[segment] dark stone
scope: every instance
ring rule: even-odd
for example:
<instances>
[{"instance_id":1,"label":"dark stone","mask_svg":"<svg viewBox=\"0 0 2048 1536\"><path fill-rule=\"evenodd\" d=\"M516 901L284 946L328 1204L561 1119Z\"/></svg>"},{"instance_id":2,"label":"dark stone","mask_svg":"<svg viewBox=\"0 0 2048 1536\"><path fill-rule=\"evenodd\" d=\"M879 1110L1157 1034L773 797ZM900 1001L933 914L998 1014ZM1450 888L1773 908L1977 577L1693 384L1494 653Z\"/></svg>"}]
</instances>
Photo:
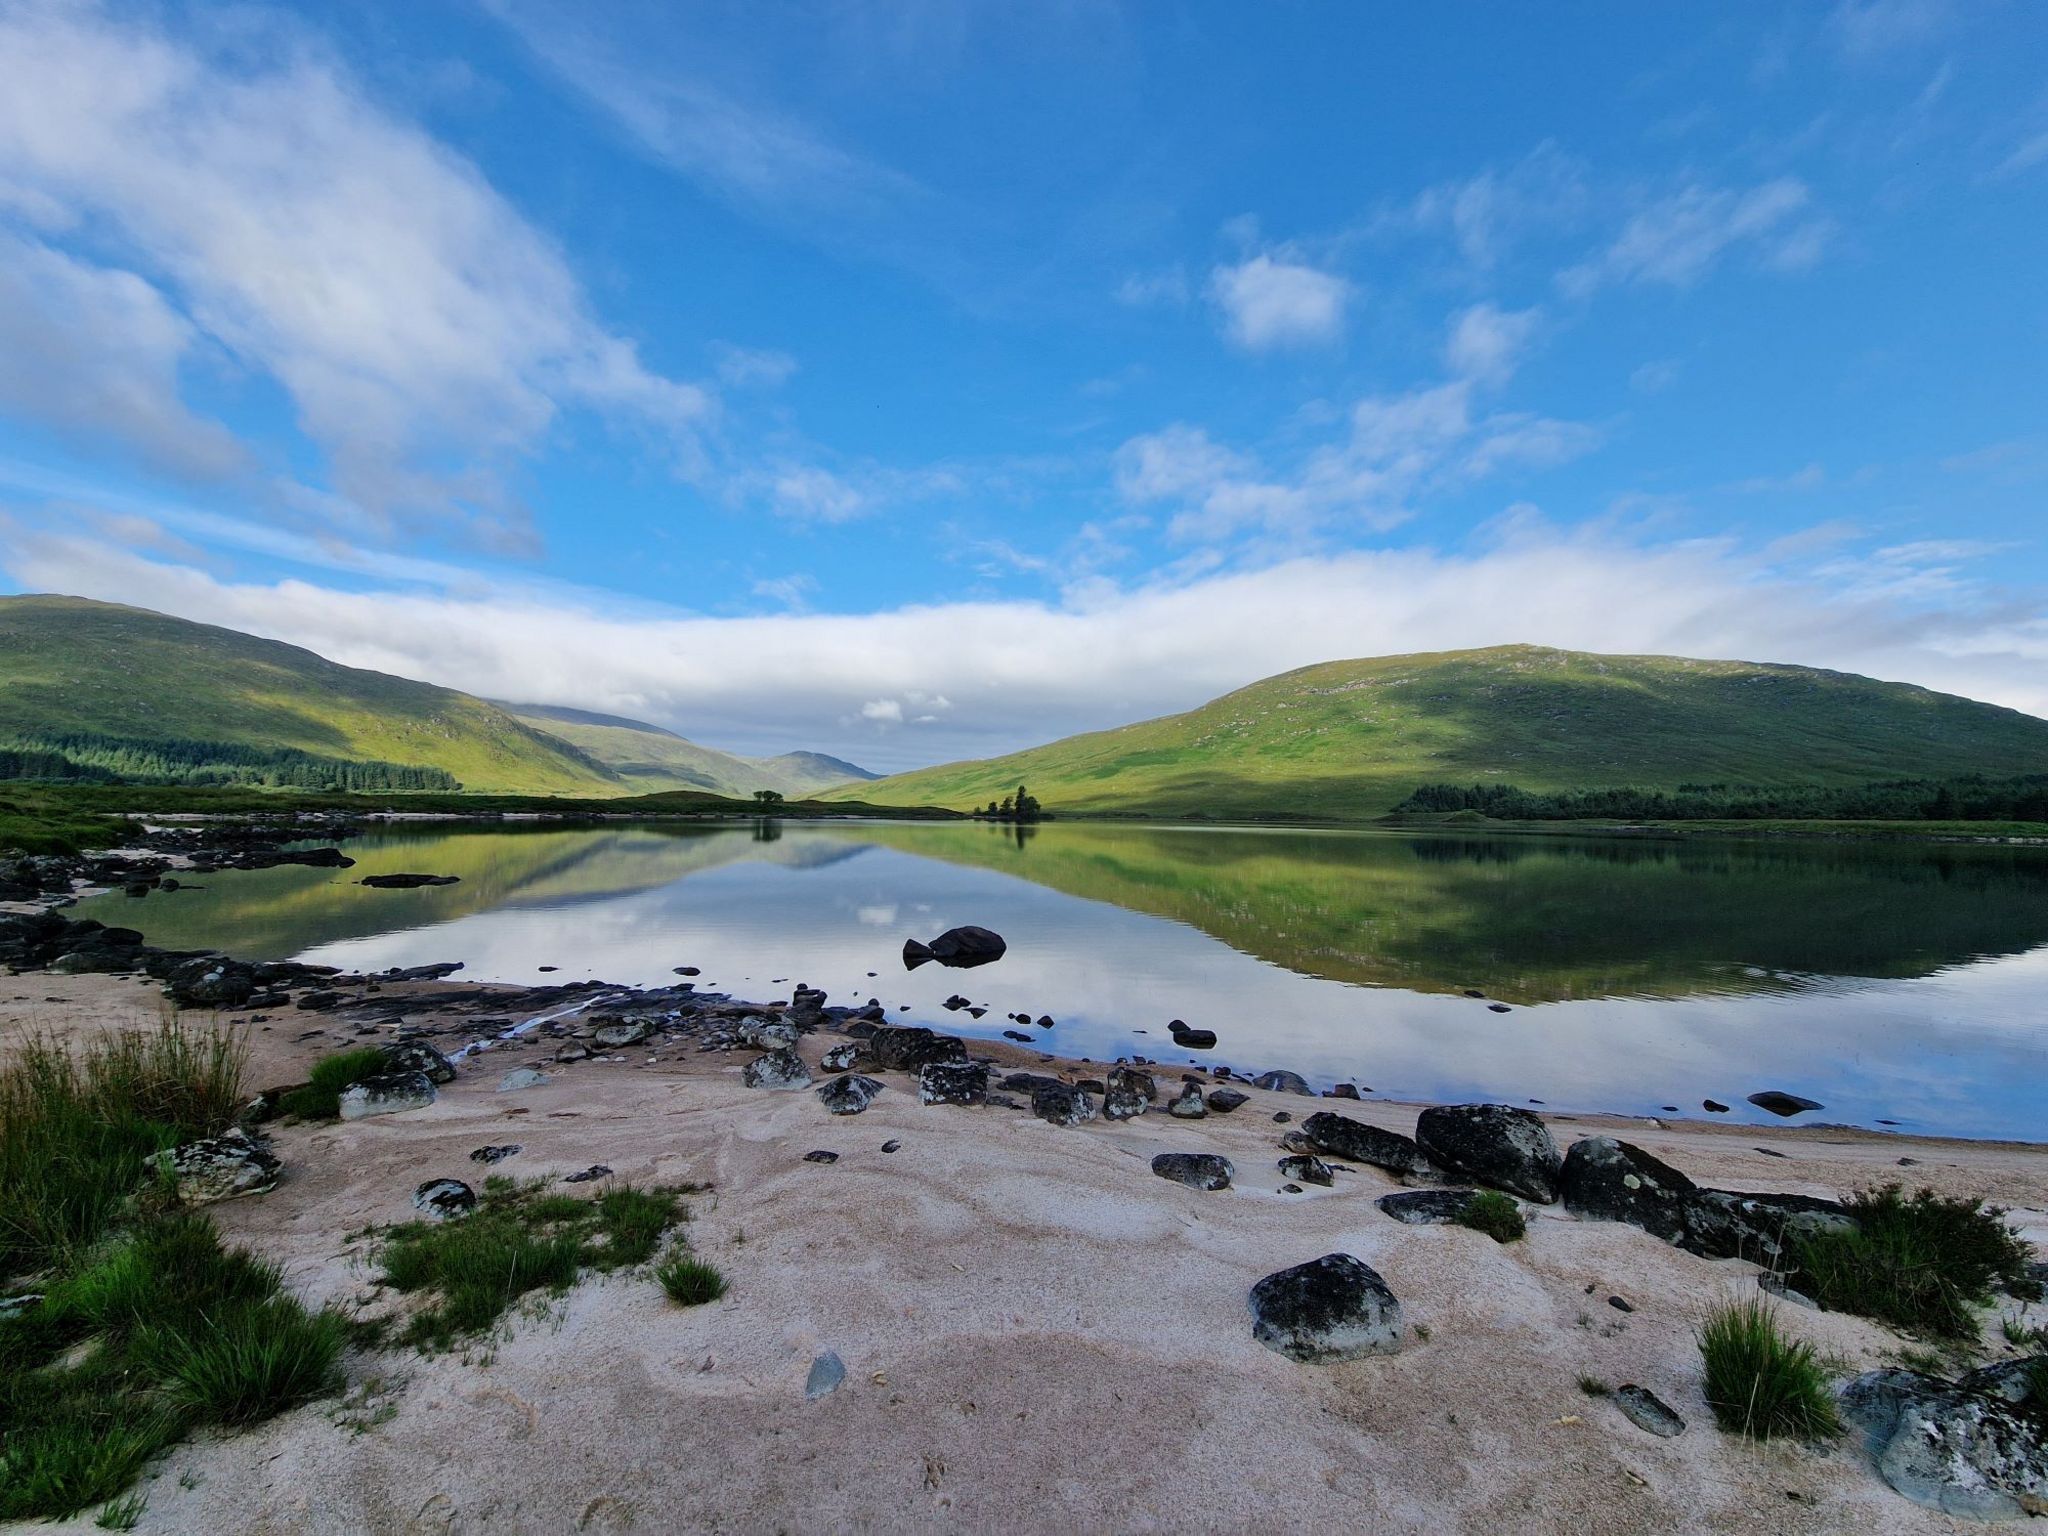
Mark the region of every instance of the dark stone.
<instances>
[{"instance_id":1,"label":"dark stone","mask_svg":"<svg viewBox=\"0 0 2048 1536\"><path fill-rule=\"evenodd\" d=\"M1683 1433L1686 1426L1682 1417L1653 1393L1638 1385L1628 1384L1617 1388L1613 1394L1613 1400L1622 1413L1641 1429L1660 1438L1674 1438Z\"/></svg>"},{"instance_id":2,"label":"dark stone","mask_svg":"<svg viewBox=\"0 0 2048 1536\"><path fill-rule=\"evenodd\" d=\"M1574 1142L1564 1162L1560 1183L1565 1209L1582 1218L1619 1221L1634 1225L1684 1250L1709 1258L1743 1257L1770 1267L1785 1257L1787 1241L1797 1235L1842 1227L1852 1220L1838 1203L1804 1196L1740 1194L1698 1187L1687 1176L1638 1147L1615 1138L1595 1137Z\"/></svg>"},{"instance_id":3,"label":"dark stone","mask_svg":"<svg viewBox=\"0 0 2048 1536\"><path fill-rule=\"evenodd\" d=\"M472 1151L469 1155L472 1161L488 1165L495 1164L524 1150L521 1144L498 1144L483 1146Z\"/></svg>"},{"instance_id":4,"label":"dark stone","mask_svg":"<svg viewBox=\"0 0 2048 1536\"><path fill-rule=\"evenodd\" d=\"M1249 1101L1248 1095L1233 1089L1221 1088L1208 1093L1207 1104L1211 1111L1225 1114L1233 1112Z\"/></svg>"},{"instance_id":5,"label":"dark stone","mask_svg":"<svg viewBox=\"0 0 2048 1536\"><path fill-rule=\"evenodd\" d=\"M1328 1097L1356 1101L1360 1099L1360 1092L1354 1084L1347 1082L1338 1084L1328 1091Z\"/></svg>"},{"instance_id":6,"label":"dark stone","mask_svg":"<svg viewBox=\"0 0 2048 1536\"><path fill-rule=\"evenodd\" d=\"M1034 1037L1019 1030L1009 1029L1001 1032L1003 1037L1019 1042L1030 1043Z\"/></svg>"},{"instance_id":7,"label":"dark stone","mask_svg":"<svg viewBox=\"0 0 2048 1536\"><path fill-rule=\"evenodd\" d=\"M1180 1092L1167 1106L1167 1111L1172 1117L1186 1119L1205 1118L1208 1112L1206 1101L1200 1083L1189 1082L1184 1084Z\"/></svg>"},{"instance_id":8,"label":"dark stone","mask_svg":"<svg viewBox=\"0 0 2048 1536\"><path fill-rule=\"evenodd\" d=\"M1557 1201L1561 1159L1549 1132L1539 1117L1524 1109L1498 1104L1430 1106L1418 1118L1416 1140L1423 1153L1435 1164L1491 1186L1546 1204Z\"/></svg>"},{"instance_id":9,"label":"dark stone","mask_svg":"<svg viewBox=\"0 0 2048 1536\"><path fill-rule=\"evenodd\" d=\"M851 1074L847 1074L835 1078L816 1089L817 1096L831 1114L841 1116L862 1113L884 1087L877 1079Z\"/></svg>"},{"instance_id":10,"label":"dark stone","mask_svg":"<svg viewBox=\"0 0 2048 1536\"><path fill-rule=\"evenodd\" d=\"M820 1164L834 1164L839 1158L839 1154L834 1151L820 1149L807 1152L802 1160L806 1162Z\"/></svg>"},{"instance_id":11,"label":"dark stone","mask_svg":"<svg viewBox=\"0 0 2048 1536\"><path fill-rule=\"evenodd\" d=\"M414 1208L433 1217L444 1220L467 1215L476 1208L477 1197L473 1189L462 1181L450 1178L428 1180L418 1186L412 1198Z\"/></svg>"},{"instance_id":12,"label":"dark stone","mask_svg":"<svg viewBox=\"0 0 2048 1536\"><path fill-rule=\"evenodd\" d=\"M965 926L948 930L927 944L913 940L905 941L902 958L907 970L934 960L950 968L972 968L990 963L1001 958L1006 951L1006 942L991 930L975 926Z\"/></svg>"},{"instance_id":13,"label":"dark stone","mask_svg":"<svg viewBox=\"0 0 2048 1536\"><path fill-rule=\"evenodd\" d=\"M1234 1171L1229 1159L1213 1154L1169 1152L1153 1156L1151 1167L1155 1175L1203 1191L1218 1191L1229 1187Z\"/></svg>"},{"instance_id":14,"label":"dark stone","mask_svg":"<svg viewBox=\"0 0 2048 1536\"><path fill-rule=\"evenodd\" d=\"M1253 1086L1262 1090L1283 1092L1307 1096L1313 1096L1305 1080L1297 1074L1287 1070L1273 1070L1261 1074L1253 1079Z\"/></svg>"},{"instance_id":15,"label":"dark stone","mask_svg":"<svg viewBox=\"0 0 2048 1536\"><path fill-rule=\"evenodd\" d=\"M864 1046L858 1042L849 1041L827 1048L821 1059L821 1067L828 1072L844 1072L861 1063L864 1053Z\"/></svg>"},{"instance_id":16,"label":"dark stone","mask_svg":"<svg viewBox=\"0 0 2048 1536\"><path fill-rule=\"evenodd\" d=\"M1609 1306L1623 1313L1632 1313L1635 1309L1633 1305L1624 1298L1617 1295L1611 1295L1607 1298Z\"/></svg>"},{"instance_id":17,"label":"dark stone","mask_svg":"<svg viewBox=\"0 0 2048 1536\"><path fill-rule=\"evenodd\" d=\"M964 1042L957 1036L939 1035L924 1027L904 1026L877 1029L865 1041L866 1063L871 1069L916 1071L929 1062L964 1062L967 1058Z\"/></svg>"},{"instance_id":18,"label":"dark stone","mask_svg":"<svg viewBox=\"0 0 2048 1536\"><path fill-rule=\"evenodd\" d=\"M437 1096L433 1081L423 1072L410 1071L380 1074L363 1079L343 1090L339 1097L339 1117L347 1121L422 1108L434 1103Z\"/></svg>"},{"instance_id":19,"label":"dark stone","mask_svg":"<svg viewBox=\"0 0 2048 1536\"><path fill-rule=\"evenodd\" d=\"M362 877L357 883L366 887L381 889L411 889L433 886L444 886L459 883L459 876L412 873L393 873Z\"/></svg>"},{"instance_id":20,"label":"dark stone","mask_svg":"<svg viewBox=\"0 0 2048 1536\"><path fill-rule=\"evenodd\" d=\"M883 1154L892 1154L900 1150L901 1144L900 1140L891 1139L884 1142L880 1149Z\"/></svg>"},{"instance_id":21,"label":"dark stone","mask_svg":"<svg viewBox=\"0 0 2048 1536\"><path fill-rule=\"evenodd\" d=\"M1729 1113L1729 1106L1711 1099L1706 1099L1702 1101L1703 1110L1713 1113Z\"/></svg>"},{"instance_id":22,"label":"dark stone","mask_svg":"<svg viewBox=\"0 0 2048 1536\"><path fill-rule=\"evenodd\" d=\"M750 1087L772 1089L788 1089L808 1085L812 1079L809 1069L792 1049L782 1048L767 1053L747 1063L742 1072L743 1082Z\"/></svg>"},{"instance_id":23,"label":"dark stone","mask_svg":"<svg viewBox=\"0 0 2048 1536\"><path fill-rule=\"evenodd\" d=\"M1143 1114L1157 1096L1157 1086L1151 1074L1134 1067L1119 1066L1109 1070L1105 1082L1103 1112L1110 1120L1127 1120Z\"/></svg>"},{"instance_id":24,"label":"dark stone","mask_svg":"<svg viewBox=\"0 0 2048 1536\"><path fill-rule=\"evenodd\" d=\"M1303 1363L1322 1363L1396 1352L1401 1346L1402 1316L1400 1304L1375 1270L1350 1254L1336 1253L1267 1276L1252 1287L1248 1301L1255 1338L1268 1347Z\"/></svg>"},{"instance_id":25,"label":"dark stone","mask_svg":"<svg viewBox=\"0 0 2048 1536\"><path fill-rule=\"evenodd\" d=\"M343 999L340 993L330 989L316 989L302 994L296 1002L297 1009L304 1011L328 1011L337 1006Z\"/></svg>"},{"instance_id":26,"label":"dark stone","mask_svg":"<svg viewBox=\"0 0 2048 1536\"><path fill-rule=\"evenodd\" d=\"M381 1049L389 1072L419 1071L437 1085L453 1082L457 1074L455 1066L435 1047L424 1040L406 1040L385 1045Z\"/></svg>"},{"instance_id":27,"label":"dark stone","mask_svg":"<svg viewBox=\"0 0 2048 1536\"><path fill-rule=\"evenodd\" d=\"M965 1062L931 1061L919 1068L919 1096L923 1105L948 1104L971 1106L986 1102L988 1090L988 1067Z\"/></svg>"},{"instance_id":28,"label":"dark stone","mask_svg":"<svg viewBox=\"0 0 2048 1536\"><path fill-rule=\"evenodd\" d=\"M1303 1183L1330 1187L1334 1181L1333 1173L1327 1164L1312 1154L1299 1154L1279 1159L1278 1168L1283 1177Z\"/></svg>"},{"instance_id":29,"label":"dark stone","mask_svg":"<svg viewBox=\"0 0 2048 1536\"><path fill-rule=\"evenodd\" d=\"M1095 1112L1094 1100L1076 1086L1056 1082L1038 1087L1033 1091L1031 1106L1034 1115L1052 1124L1071 1127L1093 1119Z\"/></svg>"},{"instance_id":30,"label":"dark stone","mask_svg":"<svg viewBox=\"0 0 2048 1536\"><path fill-rule=\"evenodd\" d=\"M1499 1002L1488 1003L1489 1011L1503 1014L1512 1011L1510 1005Z\"/></svg>"},{"instance_id":31,"label":"dark stone","mask_svg":"<svg viewBox=\"0 0 2048 1536\"><path fill-rule=\"evenodd\" d=\"M613 1171L608 1165L595 1164L578 1172L565 1176L563 1182L575 1184L592 1182L612 1175Z\"/></svg>"},{"instance_id":32,"label":"dark stone","mask_svg":"<svg viewBox=\"0 0 2048 1536\"><path fill-rule=\"evenodd\" d=\"M1176 1045L1188 1050L1197 1050L1214 1048L1219 1038L1213 1030L1193 1029L1184 1026L1180 1029L1172 1032L1172 1037Z\"/></svg>"},{"instance_id":33,"label":"dark stone","mask_svg":"<svg viewBox=\"0 0 2048 1536\"><path fill-rule=\"evenodd\" d=\"M187 1007L233 1008L244 1004L256 988L254 966L216 956L185 961L170 972L163 990L176 1005Z\"/></svg>"},{"instance_id":34,"label":"dark stone","mask_svg":"<svg viewBox=\"0 0 2048 1536\"><path fill-rule=\"evenodd\" d=\"M1811 1099L1775 1090L1769 1090L1748 1096L1748 1102L1775 1115L1788 1118L1801 1113L1823 1109L1824 1105Z\"/></svg>"},{"instance_id":35,"label":"dark stone","mask_svg":"<svg viewBox=\"0 0 2048 1536\"><path fill-rule=\"evenodd\" d=\"M1380 1197L1374 1202L1381 1211L1396 1220L1410 1225L1441 1225L1459 1222L1479 1192L1468 1189L1430 1189L1399 1192Z\"/></svg>"},{"instance_id":36,"label":"dark stone","mask_svg":"<svg viewBox=\"0 0 2048 1536\"><path fill-rule=\"evenodd\" d=\"M1311 1147L1340 1159L1372 1165L1404 1177L1429 1178L1438 1176L1436 1169L1417 1142L1406 1136L1323 1110L1306 1118L1301 1129Z\"/></svg>"}]
</instances>

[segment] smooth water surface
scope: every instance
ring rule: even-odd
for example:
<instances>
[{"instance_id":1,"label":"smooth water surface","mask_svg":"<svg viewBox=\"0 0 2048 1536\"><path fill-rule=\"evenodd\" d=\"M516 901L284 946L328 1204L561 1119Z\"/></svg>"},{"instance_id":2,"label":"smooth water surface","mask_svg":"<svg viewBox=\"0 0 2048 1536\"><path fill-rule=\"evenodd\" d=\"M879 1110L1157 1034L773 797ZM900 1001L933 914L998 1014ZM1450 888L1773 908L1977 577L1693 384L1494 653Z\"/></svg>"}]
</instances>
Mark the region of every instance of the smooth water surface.
<instances>
[{"instance_id":1,"label":"smooth water surface","mask_svg":"<svg viewBox=\"0 0 2048 1536\"><path fill-rule=\"evenodd\" d=\"M473 980L672 984L675 965L702 966L701 987L767 1000L807 981L844 1003L880 998L896 1018L993 1036L1016 1010L1056 1018L1046 1048L1102 1060L1133 1052L1176 1063L1166 1021L1216 1029L1222 1043L1200 1058L1254 1071L1277 1066L1401 1099L1539 1101L1552 1109L1701 1115L1704 1097L1734 1105L1733 1118L1777 1124L1741 1101L1774 1087L1822 1101L1813 1119L1957 1135L2048 1139L2048 850L2008 847L1510 837L1052 823L1026 833L976 823L766 823L575 828L396 827L348 844L357 868L217 872L198 890L82 903L78 914L141 928L151 943L370 969L460 959ZM901 944L965 922L996 928L1011 944L1004 960L978 970L902 969ZM360 876L402 870L459 875L459 885L409 891L363 889ZM980 1021L939 1006L954 991L990 1008Z\"/></svg>"}]
</instances>

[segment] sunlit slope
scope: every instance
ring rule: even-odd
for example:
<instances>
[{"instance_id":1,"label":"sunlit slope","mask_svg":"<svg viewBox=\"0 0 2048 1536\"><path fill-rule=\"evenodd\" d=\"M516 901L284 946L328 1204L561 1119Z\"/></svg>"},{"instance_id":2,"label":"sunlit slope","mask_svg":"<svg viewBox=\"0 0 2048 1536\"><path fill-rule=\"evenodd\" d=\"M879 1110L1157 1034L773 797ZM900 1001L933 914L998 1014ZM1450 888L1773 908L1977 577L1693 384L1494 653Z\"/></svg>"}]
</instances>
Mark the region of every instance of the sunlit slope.
<instances>
[{"instance_id":1,"label":"sunlit slope","mask_svg":"<svg viewBox=\"0 0 2048 1536\"><path fill-rule=\"evenodd\" d=\"M478 698L424 683L335 664L305 649L134 608L66 597L0 597L0 735L48 736L74 732L139 741L197 740L269 748L294 748L331 758L384 761L445 769L469 792L623 794L628 786L564 742L536 730Z\"/></svg>"},{"instance_id":2,"label":"sunlit slope","mask_svg":"<svg viewBox=\"0 0 2048 1536\"><path fill-rule=\"evenodd\" d=\"M874 778L865 769L822 754L799 751L761 760L707 748L665 729L640 721L564 708L514 703L500 706L532 726L567 741L615 773L636 793L653 793L676 788L694 788L744 800L760 790L774 790L791 799L806 798L823 788Z\"/></svg>"},{"instance_id":3,"label":"sunlit slope","mask_svg":"<svg viewBox=\"0 0 2048 1536\"><path fill-rule=\"evenodd\" d=\"M1916 687L1805 667L1664 657L1607 656L1526 646L1330 662L1266 679L1182 714L1075 737L1000 758L918 770L820 796L968 809L1027 786L1048 810L1220 816L1296 815L1358 819L1384 814L1420 784L1505 782L1531 789L1730 783L1761 785L1850 783L1895 776L2007 775L2048 770L2048 720Z\"/></svg>"}]
</instances>

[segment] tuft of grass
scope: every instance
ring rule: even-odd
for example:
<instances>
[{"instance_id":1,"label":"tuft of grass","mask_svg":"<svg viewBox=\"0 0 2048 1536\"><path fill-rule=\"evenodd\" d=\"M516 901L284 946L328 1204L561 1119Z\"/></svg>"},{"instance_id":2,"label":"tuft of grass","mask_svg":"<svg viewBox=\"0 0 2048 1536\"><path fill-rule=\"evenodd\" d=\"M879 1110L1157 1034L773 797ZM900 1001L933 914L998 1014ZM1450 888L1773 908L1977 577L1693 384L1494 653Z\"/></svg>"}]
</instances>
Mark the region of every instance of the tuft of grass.
<instances>
[{"instance_id":1,"label":"tuft of grass","mask_svg":"<svg viewBox=\"0 0 2048 1536\"><path fill-rule=\"evenodd\" d=\"M1944 1339L1974 1339L1978 1332L1977 1309L1990 1304L1994 1285L2023 1283L2030 1254L2026 1244L2003 1222L2004 1211L1975 1199L1940 1196L1925 1187L1909 1198L1895 1183L1858 1193L1843 1203L1858 1224L1855 1231L1817 1233L1792 1244L1797 1287L1830 1308L1869 1317L1913 1333Z\"/></svg>"},{"instance_id":2,"label":"tuft of grass","mask_svg":"<svg viewBox=\"0 0 2048 1536\"><path fill-rule=\"evenodd\" d=\"M115 1033L76 1053L47 1038L28 1040L0 1068L0 1277L46 1269L93 1246L131 1212L146 1158L181 1142L221 1133L232 1123L241 1102L246 1045L242 1037L167 1021L155 1030Z\"/></svg>"},{"instance_id":3,"label":"tuft of grass","mask_svg":"<svg viewBox=\"0 0 2048 1536\"><path fill-rule=\"evenodd\" d=\"M1604 1398L1611 1394L1611 1387L1605 1380L1588 1374L1580 1374L1577 1378L1578 1389L1586 1396L1592 1398Z\"/></svg>"},{"instance_id":4,"label":"tuft of grass","mask_svg":"<svg viewBox=\"0 0 2048 1536\"><path fill-rule=\"evenodd\" d=\"M1705 1368L1705 1395L1722 1430L1758 1439L1790 1436L1812 1441L1840 1434L1841 1420L1812 1346L1788 1339L1779 1329L1775 1312L1758 1297L1719 1306L1708 1314L1697 1334Z\"/></svg>"},{"instance_id":5,"label":"tuft of grass","mask_svg":"<svg viewBox=\"0 0 2048 1536\"><path fill-rule=\"evenodd\" d=\"M387 1070L387 1060L382 1051L372 1047L360 1047L329 1055L314 1065L308 1073L308 1083L282 1096L278 1107L285 1113L304 1119L333 1119L339 1115L339 1096L347 1088L362 1080Z\"/></svg>"},{"instance_id":6,"label":"tuft of grass","mask_svg":"<svg viewBox=\"0 0 2048 1536\"><path fill-rule=\"evenodd\" d=\"M414 1222L391 1229L379 1258L386 1283L403 1292L430 1292L434 1299L412 1317L403 1334L404 1341L425 1349L447 1349L460 1339L491 1329L509 1307L535 1291L560 1294L587 1268L608 1271L646 1262L653 1254L663 1234L684 1216L679 1190L643 1190L621 1184L593 1200L545 1191L541 1183L518 1184L499 1175L486 1180L476 1210L458 1222Z\"/></svg>"},{"instance_id":7,"label":"tuft of grass","mask_svg":"<svg viewBox=\"0 0 2048 1536\"><path fill-rule=\"evenodd\" d=\"M726 1292L727 1284L722 1274L711 1264L679 1251L661 1262L656 1269L656 1276L671 1300L682 1306L697 1306L716 1300Z\"/></svg>"},{"instance_id":8,"label":"tuft of grass","mask_svg":"<svg viewBox=\"0 0 2048 1536\"><path fill-rule=\"evenodd\" d=\"M1478 1192L1456 1219L1459 1224L1491 1236L1496 1242L1504 1244L1522 1239L1526 1234L1526 1221L1517 1202L1511 1196L1489 1190Z\"/></svg>"},{"instance_id":9,"label":"tuft of grass","mask_svg":"<svg viewBox=\"0 0 2048 1536\"><path fill-rule=\"evenodd\" d=\"M345 1319L332 1308L310 1313L290 1297L274 1296L265 1300L232 1304L173 1324L157 1326L137 1337L132 1357L153 1376L171 1402L197 1422L234 1426L258 1422L328 1391L338 1383L337 1362L349 1336Z\"/></svg>"},{"instance_id":10,"label":"tuft of grass","mask_svg":"<svg viewBox=\"0 0 2048 1536\"><path fill-rule=\"evenodd\" d=\"M132 1493L105 1505L95 1519L95 1524L99 1529L114 1531L128 1531L134 1529L145 1507L146 1501L141 1493Z\"/></svg>"}]
</instances>

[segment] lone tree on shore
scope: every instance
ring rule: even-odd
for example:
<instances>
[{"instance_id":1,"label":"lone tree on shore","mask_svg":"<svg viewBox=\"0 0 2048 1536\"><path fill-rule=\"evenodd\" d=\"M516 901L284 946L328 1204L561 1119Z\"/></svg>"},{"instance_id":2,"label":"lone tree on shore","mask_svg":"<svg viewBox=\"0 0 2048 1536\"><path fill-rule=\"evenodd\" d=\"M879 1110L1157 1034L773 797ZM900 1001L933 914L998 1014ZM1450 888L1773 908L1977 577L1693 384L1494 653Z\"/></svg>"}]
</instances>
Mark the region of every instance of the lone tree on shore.
<instances>
[{"instance_id":1,"label":"lone tree on shore","mask_svg":"<svg viewBox=\"0 0 2048 1536\"><path fill-rule=\"evenodd\" d=\"M763 789L753 792L753 798L759 805L768 806L780 804L784 801L784 796L781 792L770 789Z\"/></svg>"}]
</instances>

